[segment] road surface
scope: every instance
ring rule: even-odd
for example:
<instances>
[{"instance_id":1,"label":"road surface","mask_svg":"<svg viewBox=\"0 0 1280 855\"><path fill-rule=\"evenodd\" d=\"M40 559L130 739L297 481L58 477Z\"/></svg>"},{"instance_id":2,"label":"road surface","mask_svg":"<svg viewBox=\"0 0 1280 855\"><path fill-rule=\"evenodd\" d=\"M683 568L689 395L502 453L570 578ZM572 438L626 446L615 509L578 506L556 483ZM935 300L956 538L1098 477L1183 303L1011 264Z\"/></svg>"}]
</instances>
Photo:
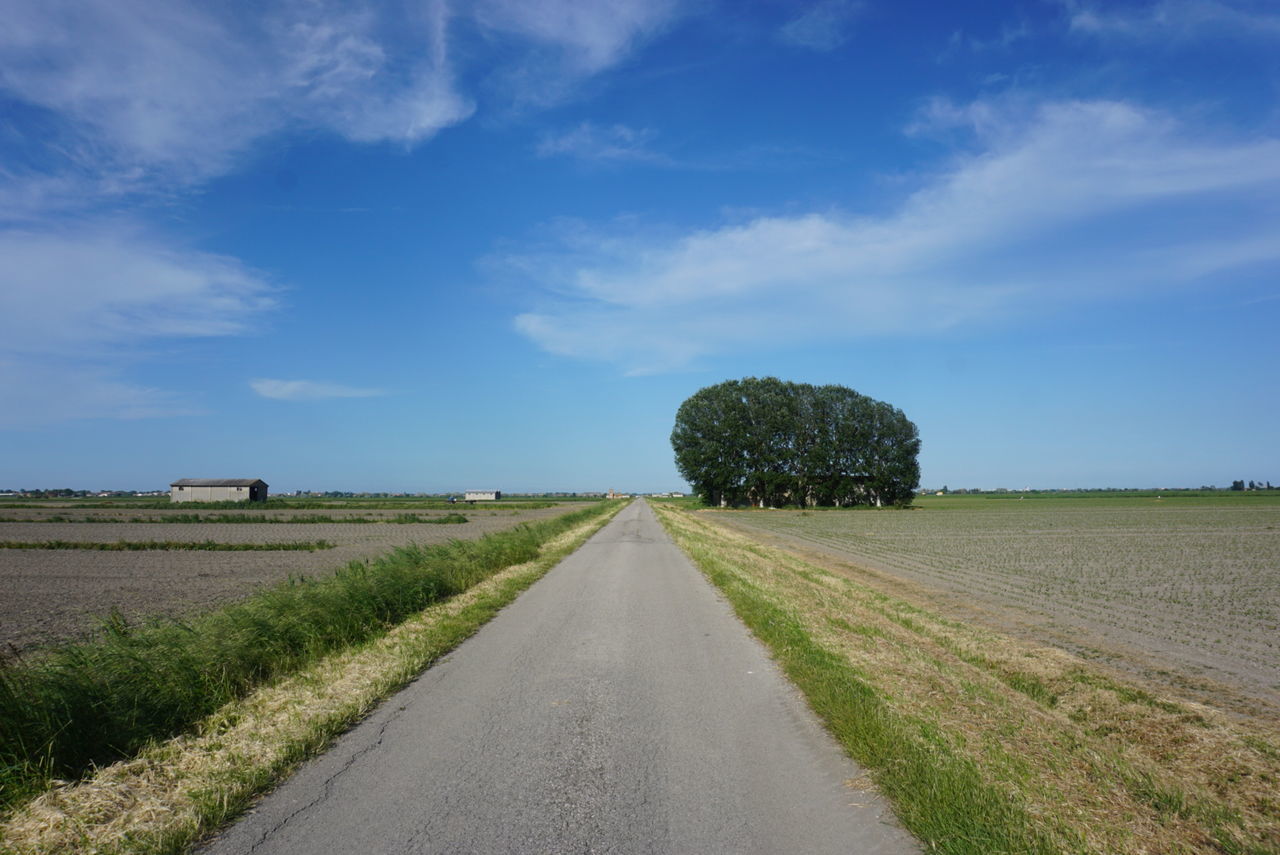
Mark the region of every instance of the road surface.
<instances>
[{"instance_id":1,"label":"road surface","mask_svg":"<svg viewBox=\"0 0 1280 855\"><path fill-rule=\"evenodd\" d=\"M920 850L876 796L848 783L859 775L724 602L665 534L648 505L635 502L480 631L298 773L202 851L203 855L381 853L913 853Z\"/></svg>"}]
</instances>

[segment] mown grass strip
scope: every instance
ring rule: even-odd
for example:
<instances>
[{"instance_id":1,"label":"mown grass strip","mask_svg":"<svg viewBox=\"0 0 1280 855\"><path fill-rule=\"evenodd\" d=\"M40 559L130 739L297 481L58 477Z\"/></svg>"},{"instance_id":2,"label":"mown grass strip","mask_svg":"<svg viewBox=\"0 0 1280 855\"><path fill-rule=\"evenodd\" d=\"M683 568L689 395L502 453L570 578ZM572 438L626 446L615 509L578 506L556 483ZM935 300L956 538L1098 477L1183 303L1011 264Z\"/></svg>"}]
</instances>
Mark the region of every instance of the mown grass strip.
<instances>
[{"instance_id":1,"label":"mown grass strip","mask_svg":"<svg viewBox=\"0 0 1280 855\"><path fill-rule=\"evenodd\" d=\"M480 627L610 520L624 505L612 502L592 515L578 515L578 524L544 544L537 559L507 568L461 594L424 610L375 639L326 656L304 669L227 704L188 734L146 747L136 758L98 770L89 780L46 793L12 812L0 829L0 849L19 855L53 852L80 853L177 853L242 811L255 796L288 774L299 762L323 749L332 739Z\"/></svg>"},{"instance_id":2,"label":"mown grass strip","mask_svg":"<svg viewBox=\"0 0 1280 855\"><path fill-rule=\"evenodd\" d=\"M985 782L972 762L954 753L944 740L926 738L919 724L894 711L883 696L846 659L818 645L798 616L771 598L720 553L707 537L679 524L670 510L658 515L676 541L715 586L721 590L745 624L767 646L786 675L806 696L809 704L852 757L872 771L879 790L892 801L903 824L933 851L963 855L992 855L996 853L1048 854L1062 851L1057 842L1034 826L1016 797Z\"/></svg>"},{"instance_id":3,"label":"mown grass strip","mask_svg":"<svg viewBox=\"0 0 1280 855\"><path fill-rule=\"evenodd\" d=\"M946 618L903 598L903 585L876 586L880 575L839 561L825 567L792 552L768 547L695 514L658 507L673 536L729 598L854 757L866 764L909 827L937 850L964 852L1091 852L1280 853L1280 753L1270 729L1260 731L1190 702L1172 702L1104 673L1065 651L1028 644L991 630Z\"/></svg>"},{"instance_id":4,"label":"mown grass strip","mask_svg":"<svg viewBox=\"0 0 1280 855\"><path fill-rule=\"evenodd\" d=\"M331 652L372 639L427 606L453 597L506 567L536 559L543 544L574 527L590 521L616 506L605 503L468 541L428 546L407 545L371 562L355 561L328 578L296 578L223 608L183 622L161 619L134 627L115 617L94 640L51 648L40 655L0 665L0 808L11 806L47 788L53 779L76 779L90 769L130 756L149 741L172 736L262 683L290 673Z\"/></svg>"},{"instance_id":5,"label":"mown grass strip","mask_svg":"<svg viewBox=\"0 0 1280 855\"><path fill-rule=\"evenodd\" d=\"M307 541L294 541L275 543L227 543L210 540L200 541L126 541L100 542L48 540L44 541L0 541L0 549L57 550L118 551L312 551L335 548L336 544L325 540Z\"/></svg>"}]
</instances>

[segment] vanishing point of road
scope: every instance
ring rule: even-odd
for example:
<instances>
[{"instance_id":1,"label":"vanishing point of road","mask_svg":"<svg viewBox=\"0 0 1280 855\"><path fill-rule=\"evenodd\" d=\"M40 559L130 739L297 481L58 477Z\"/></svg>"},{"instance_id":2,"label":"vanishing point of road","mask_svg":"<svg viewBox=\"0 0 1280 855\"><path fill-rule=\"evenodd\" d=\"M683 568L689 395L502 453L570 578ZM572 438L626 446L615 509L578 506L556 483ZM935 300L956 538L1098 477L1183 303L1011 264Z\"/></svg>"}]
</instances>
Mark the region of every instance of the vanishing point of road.
<instances>
[{"instance_id":1,"label":"vanishing point of road","mask_svg":"<svg viewBox=\"0 0 1280 855\"><path fill-rule=\"evenodd\" d=\"M851 783L859 774L748 632L661 528L648 504L635 502L477 633L299 772L203 850L204 855L376 853L917 853L920 847L893 819L883 800Z\"/></svg>"}]
</instances>

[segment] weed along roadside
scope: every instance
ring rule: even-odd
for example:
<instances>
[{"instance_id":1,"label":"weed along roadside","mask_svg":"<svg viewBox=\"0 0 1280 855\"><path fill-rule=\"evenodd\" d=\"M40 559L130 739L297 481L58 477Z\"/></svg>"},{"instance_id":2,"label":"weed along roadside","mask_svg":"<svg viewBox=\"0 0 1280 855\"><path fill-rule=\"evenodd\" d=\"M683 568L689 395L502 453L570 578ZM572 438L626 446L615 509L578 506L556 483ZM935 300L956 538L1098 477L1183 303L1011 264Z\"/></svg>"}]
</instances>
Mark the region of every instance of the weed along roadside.
<instances>
[{"instance_id":1,"label":"weed along roadside","mask_svg":"<svg viewBox=\"0 0 1280 855\"><path fill-rule=\"evenodd\" d=\"M110 627L94 642L55 648L31 660L8 663L0 674L0 746L6 814L0 830L0 852L95 851L174 852L236 813L252 797L466 637L613 517L625 503L604 501L578 511L468 541L428 547L405 547L372 562L356 562L329 578L295 580L189 622L163 622L137 627Z\"/></svg>"},{"instance_id":2,"label":"weed along roadside","mask_svg":"<svg viewBox=\"0 0 1280 855\"><path fill-rule=\"evenodd\" d=\"M715 512L699 513L653 502L666 529L769 650L848 754L868 769L875 785L894 805L900 819L932 851L955 853L1280 853L1280 742L1270 733L1182 699L1156 696L1063 651L1037 646L954 620L713 522Z\"/></svg>"}]
</instances>

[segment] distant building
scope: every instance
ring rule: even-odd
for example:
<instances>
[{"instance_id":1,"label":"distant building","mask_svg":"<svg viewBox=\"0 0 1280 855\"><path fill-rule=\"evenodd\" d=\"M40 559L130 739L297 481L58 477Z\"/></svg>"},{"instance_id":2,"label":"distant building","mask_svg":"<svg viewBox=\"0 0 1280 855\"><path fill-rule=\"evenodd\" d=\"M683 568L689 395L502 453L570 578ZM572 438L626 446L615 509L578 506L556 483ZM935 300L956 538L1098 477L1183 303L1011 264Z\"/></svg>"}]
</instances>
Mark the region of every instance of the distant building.
<instances>
[{"instance_id":1,"label":"distant building","mask_svg":"<svg viewBox=\"0 0 1280 855\"><path fill-rule=\"evenodd\" d=\"M254 501L266 502L268 496L268 484L260 479L198 479L187 478L174 481L170 486L170 497L172 502Z\"/></svg>"},{"instance_id":2,"label":"distant building","mask_svg":"<svg viewBox=\"0 0 1280 855\"><path fill-rule=\"evenodd\" d=\"M500 500L502 495L501 491L493 490L466 490L464 498L467 502L478 501L495 501Z\"/></svg>"}]
</instances>

